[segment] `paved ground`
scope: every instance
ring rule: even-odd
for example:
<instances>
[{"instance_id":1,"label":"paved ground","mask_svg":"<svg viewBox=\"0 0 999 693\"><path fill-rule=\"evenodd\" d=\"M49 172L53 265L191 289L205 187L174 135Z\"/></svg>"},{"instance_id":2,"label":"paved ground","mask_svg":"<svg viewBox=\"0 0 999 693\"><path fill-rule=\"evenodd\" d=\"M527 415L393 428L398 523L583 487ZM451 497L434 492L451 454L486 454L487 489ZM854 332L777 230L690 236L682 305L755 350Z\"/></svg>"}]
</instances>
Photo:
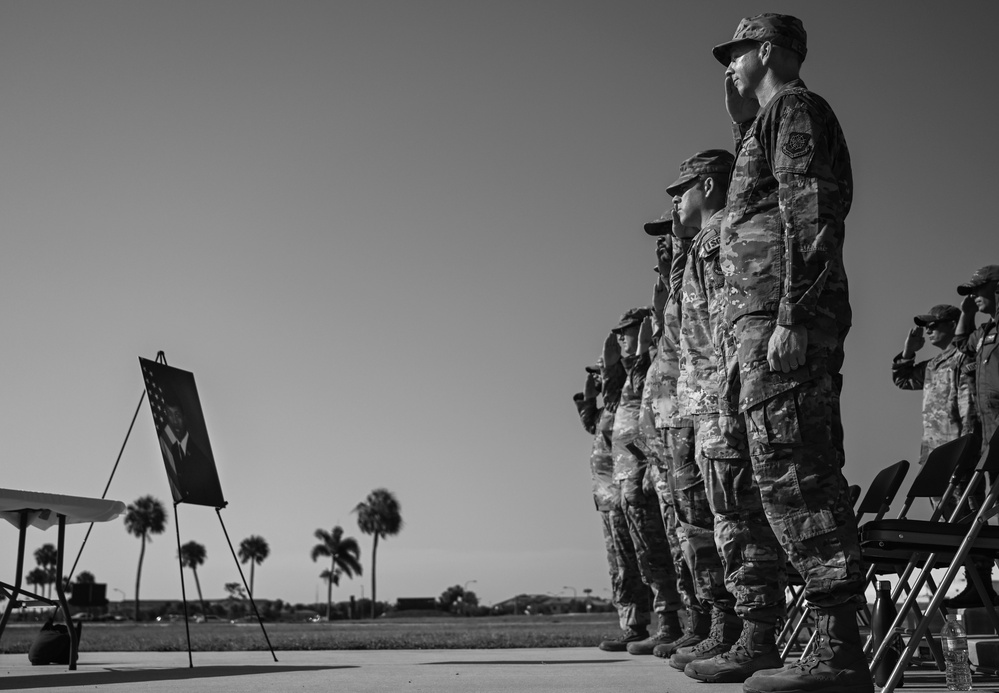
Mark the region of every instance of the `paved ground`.
<instances>
[{"instance_id":1,"label":"paved ground","mask_svg":"<svg viewBox=\"0 0 999 693\"><path fill-rule=\"evenodd\" d=\"M691 680L656 657L603 652L594 648L557 648L547 649L468 650L278 651L276 663L268 652L194 653L194 668L189 668L187 653L83 653L76 672L61 666L31 667L25 654L0 656L0 690L94 691L101 690L142 693L161 691L231 691L268 693L285 691L437 693L456 691L480 693L518 693L526 691L578 693L609 693L615 691L677 693L742 693L740 684L705 684ZM904 691L924 693L946 692L942 673L921 670L907 675ZM975 690L999 690L999 680L975 679Z\"/></svg>"}]
</instances>

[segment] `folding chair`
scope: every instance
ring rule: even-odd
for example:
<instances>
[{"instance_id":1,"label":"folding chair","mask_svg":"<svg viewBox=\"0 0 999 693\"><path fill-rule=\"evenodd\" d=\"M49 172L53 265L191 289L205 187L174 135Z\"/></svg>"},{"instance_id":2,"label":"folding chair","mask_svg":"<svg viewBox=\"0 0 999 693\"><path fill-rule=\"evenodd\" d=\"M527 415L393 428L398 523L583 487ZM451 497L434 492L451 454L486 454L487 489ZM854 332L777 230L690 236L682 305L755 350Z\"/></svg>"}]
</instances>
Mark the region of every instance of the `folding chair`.
<instances>
[{"instance_id":1,"label":"folding chair","mask_svg":"<svg viewBox=\"0 0 999 693\"><path fill-rule=\"evenodd\" d=\"M903 460L885 468L876 475L862 501L856 508L858 523L866 514L874 514L875 519L881 519L889 509L908 471L909 463ZM795 602L789 610L787 620L781 634L781 638L786 637L781 653L781 658L786 658L804 626L812 608L805 604L804 584L796 595ZM792 623L795 625L789 635L788 630ZM789 572L794 570L788 565ZM805 646L806 653L810 645Z\"/></svg>"},{"instance_id":2,"label":"folding chair","mask_svg":"<svg viewBox=\"0 0 999 693\"><path fill-rule=\"evenodd\" d=\"M877 543L881 549L889 548L897 551L927 554L923 568L916 577L905 603L901 606L889 632L895 635L915 603L917 595L927 581L930 571L943 561L949 561L949 565L922 618L918 622L882 692L893 693L920 642L928 631L931 618L941 609L945 594L959 571L964 567L973 553L985 555L994 560L999 554L999 527L988 526L988 520L999 512L995 504L999 496L999 483L992 483L981 506L970 523L959 523L976 487L990 476L994 479L999 468L999 430L992 437L979 459L974 472L948 523L912 520L883 521L878 532L862 535L862 541ZM987 596L976 571L968 570L974 585L981 595L990 618L999 631L999 617ZM889 637L881 644L871 663L872 670L882 660L893 637Z\"/></svg>"},{"instance_id":3,"label":"folding chair","mask_svg":"<svg viewBox=\"0 0 999 693\"><path fill-rule=\"evenodd\" d=\"M932 511L929 521L934 522L948 519L942 517L944 505L954 494L961 483L965 482L972 473L978 458L976 445L971 435L943 444L932 451L914 480L896 520L907 520L908 514L916 500L923 498L929 499L939 497L940 501ZM874 520L861 527L861 547L864 560L869 564L864 584L872 584L879 573L893 573L899 577L891 595L892 602L897 602L902 592L911 590L908 581L912 572L923 556L909 552L899 552L887 549L871 538L877 536L889 536L895 520ZM928 634L926 639L932 655L939 669L944 670L943 654L939 644L932 634ZM914 622L924 616L914 601L912 612ZM864 651L869 655L874 643L872 634L865 643ZM927 584L934 593L937 588L931 577L927 575Z\"/></svg>"}]
</instances>

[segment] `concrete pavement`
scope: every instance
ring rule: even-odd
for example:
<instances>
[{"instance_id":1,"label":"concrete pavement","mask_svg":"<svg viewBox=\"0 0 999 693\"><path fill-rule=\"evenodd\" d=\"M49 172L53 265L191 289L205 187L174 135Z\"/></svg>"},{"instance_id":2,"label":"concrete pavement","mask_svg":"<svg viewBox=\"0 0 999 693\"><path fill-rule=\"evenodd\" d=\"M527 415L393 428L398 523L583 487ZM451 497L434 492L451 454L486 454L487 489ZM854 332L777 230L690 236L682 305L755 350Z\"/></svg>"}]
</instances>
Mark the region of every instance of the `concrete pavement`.
<instances>
[{"instance_id":1,"label":"concrete pavement","mask_svg":"<svg viewBox=\"0 0 999 693\"><path fill-rule=\"evenodd\" d=\"M31 667L26 654L0 655L0 690L37 690L74 692L100 690L142 693L188 691L267 693L286 691L438 693L461 692L488 693L519 693L525 691L580 693L608 693L613 691L675 693L741 693L741 684L704 684L688 678L656 657L603 652L595 648L550 648L540 649L278 651L276 664L268 651L193 653L194 668L189 668L187 652L82 653L76 672L64 666ZM942 672L921 670L907 675L905 690L932 693L947 691ZM999 689L999 681L975 678L975 689Z\"/></svg>"}]
</instances>

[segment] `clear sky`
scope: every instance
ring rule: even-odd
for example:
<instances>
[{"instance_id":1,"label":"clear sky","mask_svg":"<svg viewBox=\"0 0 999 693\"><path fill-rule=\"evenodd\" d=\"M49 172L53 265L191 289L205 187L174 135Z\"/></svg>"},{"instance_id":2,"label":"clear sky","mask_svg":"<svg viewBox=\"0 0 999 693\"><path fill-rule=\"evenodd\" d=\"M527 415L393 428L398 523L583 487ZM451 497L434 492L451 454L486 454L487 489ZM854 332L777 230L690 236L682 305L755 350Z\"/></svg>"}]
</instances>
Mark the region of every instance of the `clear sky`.
<instances>
[{"instance_id":1,"label":"clear sky","mask_svg":"<svg viewBox=\"0 0 999 693\"><path fill-rule=\"evenodd\" d=\"M366 569L371 545L350 510L374 488L388 487L401 501L405 527L378 548L379 598L437 596L450 585L467 583L488 604L521 592L606 592L609 582L588 472L589 437L579 425L571 399L620 312L651 301L654 243L640 227L668 206L664 191L680 161L699 149L732 146L713 46L730 38L740 18L763 11L791 12L804 20L810 49L802 76L837 112L852 152L856 189L845 248L856 322L847 342L845 406L849 480L864 483L889 462L918 458L921 397L894 389L888 368L917 312L958 299L953 289L983 264L999 263L991 210L997 153L994 48L999 4L950 2L947 9L909 2L364 2L144 1L60 2L32 0L0 3L0 306L3 328L0 400L3 487L99 497L143 389L138 360L164 350L170 364L195 373L228 506L222 513L234 542L256 533L269 541L272 555L256 571L257 596L309 602L325 592L309 554L315 528L341 525L361 542ZM170 499L148 407L144 405L108 497L129 502L144 494ZM132 597L140 543L118 521L96 527L79 566L107 583L111 598ZM223 597L223 584L239 579L213 510L181 505L181 541L197 540L209 548L200 578L207 597ZM180 598L172 513L168 530L147 549L142 596ZM16 531L0 526L0 579L11 581ZM334 598L361 595L361 579L334 589ZM57 535L30 531L28 553ZM74 555L84 531L74 527L67 538Z\"/></svg>"}]
</instances>

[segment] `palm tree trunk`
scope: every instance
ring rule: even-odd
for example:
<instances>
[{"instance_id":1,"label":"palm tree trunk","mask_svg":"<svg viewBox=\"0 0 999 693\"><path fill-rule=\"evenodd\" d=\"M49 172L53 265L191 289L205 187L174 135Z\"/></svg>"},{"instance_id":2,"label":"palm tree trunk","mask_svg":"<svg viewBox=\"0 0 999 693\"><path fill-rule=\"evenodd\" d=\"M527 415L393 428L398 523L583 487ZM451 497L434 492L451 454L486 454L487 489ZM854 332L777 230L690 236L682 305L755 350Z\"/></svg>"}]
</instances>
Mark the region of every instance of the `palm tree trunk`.
<instances>
[{"instance_id":1,"label":"palm tree trunk","mask_svg":"<svg viewBox=\"0 0 999 693\"><path fill-rule=\"evenodd\" d=\"M328 584L327 597L327 620L328 622L332 621L331 600L333 571L335 568L335 560L332 560L330 574L327 579Z\"/></svg>"},{"instance_id":2,"label":"palm tree trunk","mask_svg":"<svg viewBox=\"0 0 999 693\"><path fill-rule=\"evenodd\" d=\"M144 532L141 538L141 544L140 555L138 563L135 592L135 607L134 611L135 621L138 622L140 616L139 599L140 587L141 571L143 562L146 540L146 536Z\"/></svg>"},{"instance_id":3,"label":"palm tree trunk","mask_svg":"<svg viewBox=\"0 0 999 693\"><path fill-rule=\"evenodd\" d=\"M254 574L255 560L251 558L251 577L249 590L250 590L249 596L252 600L254 588Z\"/></svg>"},{"instance_id":4,"label":"palm tree trunk","mask_svg":"<svg viewBox=\"0 0 999 693\"><path fill-rule=\"evenodd\" d=\"M196 587L198 592L199 600L202 610L203 615L207 616L208 614L203 598L199 580L196 568L192 566L192 570L196 583Z\"/></svg>"},{"instance_id":5,"label":"palm tree trunk","mask_svg":"<svg viewBox=\"0 0 999 693\"><path fill-rule=\"evenodd\" d=\"M376 589L376 556L379 534L376 532L374 536L372 555L372 572L371 576L372 588L371 619L375 619Z\"/></svg>"}]
</instances>

